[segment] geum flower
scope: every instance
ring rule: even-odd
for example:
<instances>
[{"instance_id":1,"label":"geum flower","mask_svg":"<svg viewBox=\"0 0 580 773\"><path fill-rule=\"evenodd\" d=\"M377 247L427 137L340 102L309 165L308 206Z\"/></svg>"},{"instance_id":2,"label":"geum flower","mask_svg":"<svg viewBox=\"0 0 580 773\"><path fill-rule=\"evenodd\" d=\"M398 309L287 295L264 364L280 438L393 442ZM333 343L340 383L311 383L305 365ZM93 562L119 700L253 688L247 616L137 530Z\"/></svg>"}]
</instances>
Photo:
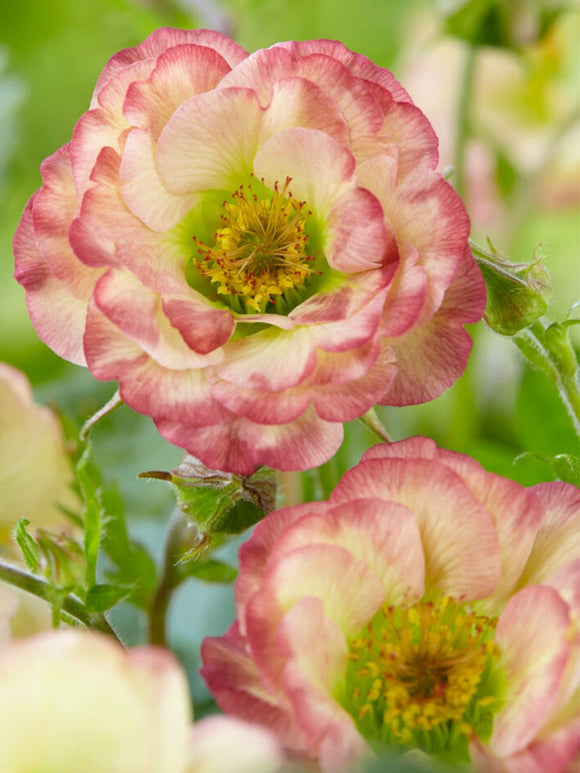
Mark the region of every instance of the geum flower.
<instances>
[{"instance_id":1,"label":"geum flower","mask_svg":"<svg viewBox=\"0 0 580 773\"><path fill-rule=\"evenodd\" d=\"M153 418L161 434L214 468L247 474L263 463L281 469L306 469L326 461L342 440L342 422L359 417L376 404L405 405L435 398L463 372L471 344L463 323L478 321L484 309L484 285L467 247L469 221L460 199L437 171L437 140L429 123L391 73L338 43L324 40L282 43L250 55L218 32L159 29L137 47L121 51L110 60L97 83L90 110L79 119L70 142L42 164L43 186L30 200L15 238L16 278L25 287L30 315L41 338L61 356L87 367L100 380L118 379L122 398L134 409Z\"/></svg>"},{"instance_id":2,"label":"geum flower","mask_svg":"<svg viewBox=\"0 0 580 773\"><path fill-rule=\"evenodd\" d=\"M240 550L240 571L236 586L237 620L223 637L205 639L202 650L204 677L223 711L242 717L251 717L275 731L288 749L318 761L323 771L345 770L384 744L404 752L416 748L459 766L471 760L476 770L519 773L559 773L571 769L580 752L578 704L580 681L580 490L569 484L552 482L529 488L485 471L467 456L438 449L431 439L415 438L372 448L336 487L329 501L292 506L268 515Z\"/></svg>"},{"instance_id":3,"label":"geum flower","mask_svg":"<svg viewBox=\"0 0 580 773\"><path fill-rule=\"evenodd\" d=\"M274 773L281 768L282 756L276 739L265 729L234 718L212 717L191 725L190 698L185 674L171 653L160 648L140 647L127 652L119 645L101 635L84 631L58 630L10 643L0 648L0 739L3 773L135 773L227 773L234 770L240 773Z\"/></svg>"},{"instance_id":4,"label":"geum flower","mask_svg":"<svg viewBox=\"0 0 580 773\"><path fill-rule=\"evenodd\" d=\"M31 386L24 373L0 361L0 547L8 547L12 528L19 519L25 517L36 527L71 528L61 508L77 509L79 502L72 489L73 477L71 459L67 451L63 432L57 418L49 409L34 402Z\"/></svg>"}]
</instances>

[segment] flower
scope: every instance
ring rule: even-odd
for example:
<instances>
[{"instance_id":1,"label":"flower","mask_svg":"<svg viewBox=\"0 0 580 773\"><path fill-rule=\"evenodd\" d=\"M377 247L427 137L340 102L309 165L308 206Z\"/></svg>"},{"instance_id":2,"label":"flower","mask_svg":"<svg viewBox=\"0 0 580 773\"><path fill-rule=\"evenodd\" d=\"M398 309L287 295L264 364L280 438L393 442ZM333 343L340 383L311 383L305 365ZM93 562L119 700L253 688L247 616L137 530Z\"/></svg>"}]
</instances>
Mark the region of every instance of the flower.
<instances>
[{"instance_id":1,"label":"flower","mask_svg":"<svg viewBox=\"0 0 580 773\"><path fill-rule=\"evenodd\" d=\"M21 518L26 517L37 527L54 527L67 525L60 505L74 510L78 505L78 500L72 489L73 475L70 458L67 453L62 430L57 418L49 409L34 402L29 382L22 372L4 363L0 363L0 545L6 542L12 527Z\"/></svg>"},{"instance_id":2,"label":"flower","mask_svg":"<svg viewBox=\"0 0 580 773\"><path fill-rule=\"evenodd\" d=\"M0 740L4 770L8 773L22 773L27 770L98 773L181 773L186 769L190 711L186 678L172 655L161 649L139 648L127 653L119 646L101 635L72 631L55 631L16 641L0 650Z\"/></svg>"},{"instance_id":3,"label":"flower","mask_svg":"<svg viewBox=\"0 0 580 773\"><path fill-rule=\"evenodd\" d=\"M463 372L472 342L463 325L480 319L485 302L484 284L467 246L469 220L458 196L437 171L437 139L428 121L391 73L334 41L285 42L249 55L226 36L211 31L159 29L141 44L114 55L99 78L90 108L76 124L71 141L42 164L43 185L29 201L14 240L17 280L25 287L30 315L40 337L62 357L87 367L98 379L119 381L122 399L135 410L152 417L162 435L213 468L246 475L262 464L285 470L307 469L329 459L342 441L342 423L365 414L375 404L405 405L435 398Z\"/></svg>"},{"instance_id":4,"label":"flower","mask_svg":"<svg viewBox=\"0 0 580 773\"><path fill-rule=\"evenodd\" d=\"M438 449L431 439L413 438L390 445L374 446L338 484L329 501L297 505L269 514L240 551L240 571L236 586L237 620L223 637L205 639L202 651L204 677L222 709L239 717L251 717L274 730L289 749L318 760L323 771L344 770L382 744L403 750L418 749L459 765L471 759L478 771L565 772L580 752L578 705L580 649L580 490L569 484L552 482L529 488L485 471L470 457Z\"/></svg>"},{"instance_id":5,"label":"flower","mask_svg":"<svg viewBox=\"0 0 580 773\"><path fill-rule=\"evenodd\" d=\"M28 519L33 526L72 532L73 525L65 516L61 508L78 509L78 499L72 488L73 472L62 429L57 418L49 409L34 402L31 387L24 373L4 363L0 363L0 553L14 560L20 555L16 543L12 538L13 527L21 517ZM14 588L2 587L0 591L0 643L9 636L19 636L50 628L51 616L46 603Z\"/></svg>"},{"instance_id":6,"label":"flower","mask_svg":"<svg viewBox=\"0 0 580 773\"><path fill-rule=\"evenodd\" d=\"M234 770L238 773L275 773L281 766L281 755L277 742L266 730L235 719L215 717L191 725L190 701L186 677L176 660L167 650L151 647L142 647L127 651L100 634L60 629L11 643L0 649L0 741L2 749L2 769L4 773L56 771L60 773L180 773L204 773Z\"/></svg>"}]
</instances>

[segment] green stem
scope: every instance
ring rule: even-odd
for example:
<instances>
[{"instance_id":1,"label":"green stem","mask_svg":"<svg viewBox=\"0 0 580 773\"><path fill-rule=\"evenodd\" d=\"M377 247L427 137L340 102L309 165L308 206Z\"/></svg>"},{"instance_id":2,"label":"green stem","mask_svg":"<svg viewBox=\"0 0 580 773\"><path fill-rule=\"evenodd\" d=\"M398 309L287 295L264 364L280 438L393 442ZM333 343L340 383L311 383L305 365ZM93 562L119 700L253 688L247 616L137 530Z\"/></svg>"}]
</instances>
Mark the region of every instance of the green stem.
<instances>
[{"instance_id":1,"label":"green stem","mask_svg":"<svg viewBox=\"0 0 580 773\"><path fill-rule=\"evenodd\" d=\"M373 432L382 440L387 443L394 442L378 417L374 408L372 408L365 414L359 418L362 423Z\"/></svg>"},{"instance_id":2,"label":"green stem","mask_svg":"<svg viewBox=\"0 0 580 773\"><path fill-rule=\"evenodd\" d=\"M165 543L161 580L149 607L149 640L152 645L166 646L167 614L173 593L180 583L182 578L177 566L182 550L183 539L189 526L186 516L180 510L176 510L170 522Z\"/></svg>"},{"instance_id":3,"label":"green stem","mask_svg":"<svg viewBox=\"0 0 580 773\"><path fill-rule=\"evenodd\" d=\"M465 167L465 148L469 132L470 110L470 103L472 94L475 71L476 53L476 46L469 45L467 51L457 110L455 147L454 154L454 182L457 193L464 199L466 191L464 165Z\"/></svg>"},{"instance_id":4,"label":"green stem","mask_svg":"<svg viewBox=\"0 0 580 773\"><path fill-rule=\"evenodd\" d=\"M0 580L10 585L18 588L47 602L52 605L53 590L47 581L13 565L0 561ZM62 619L70 624L71 620L75 622L79 622L89 629L100 631L116 638L116 634L102 614L90 613L80 599L73 594L69 594L63 599L60 615Z\"/></svg>"},{"instance_id":5,"label":"green stem","mask_svg":"<svg viewBox=\"0 0 580 773\"><path fill-rule=\"evenodd\" d=\"M86 441L90 432L95 425L106 416L114 411L118 407L124 403L120 395L119 389L117 390L109 401L84 423L80 431L80 437L81 441Z\"/></svg>"},{"instance_id":6,"label":"green stem","mask_svg":"<svg viewBox=\"0 0 580 773\"><path fill-rule=\"evenodd\" d=\"M536 356L547 374L552 378L555 383L562 401L570 417L576 433L580 438L580 386L578 378L578 369L573 370L562 366L562 358L557 356L546 343L546 328L540 320L533 325L517 334L517 336L527 341L533 348ZM575 360L575 354L570 344L567 361Z\"/></svg>"},{"instance_id":7,"label":"green stem","mask_svg":"<svg viewBox=\"0 0 580 773\"><path fill-rule=\"evenodd\" d=\"M328 499L332 492L338 482L338 478L336 466L336 458L334 457L330 459L330 460L316 468L316 473L322 499Z\"/></svg>"}]
</instances>

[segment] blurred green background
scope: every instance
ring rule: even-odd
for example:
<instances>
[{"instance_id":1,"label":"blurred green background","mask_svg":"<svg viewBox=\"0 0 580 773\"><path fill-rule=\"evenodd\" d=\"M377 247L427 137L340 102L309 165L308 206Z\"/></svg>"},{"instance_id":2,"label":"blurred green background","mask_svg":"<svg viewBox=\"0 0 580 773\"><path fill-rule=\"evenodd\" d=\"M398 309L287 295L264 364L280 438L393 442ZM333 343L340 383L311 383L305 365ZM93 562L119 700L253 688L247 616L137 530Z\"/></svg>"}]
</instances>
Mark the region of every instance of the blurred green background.
<instances>
[{"instance_id":1,"label":"blurred green background","mask_svg":"<svg viewBox=\"0 0 580 773\"><path fill-rule=\"evenodd\" d=\"M287 39L334 38L392 70L435 125L441 141L442 168L463 158L462 188L478 242L489 235L500 252L528 262L540 242L555 292L549 318L560 321L580 295L580 226L578 217L580 153L578 88L580 69L580 14L577 3L475 0L436 3L430 0L187 0L22 0L3 6L0 37L0 358L26 371L40 401L54 404L80 422L100 407L114 392L115 384L100 384L82 369L60 360L39 341L28 319L22 290L13 279L12 237L27 199L40 184L39 163L70 138L76 119L87 109L94 84L107 59L121 48L137 44L158 26L211 27L230 34L249 51ZM526 367L512 341L492 333L481 323L473 328L474 349L467 373L454 387L429 405L379 411L395 440L419 433L431 436L442 446L471 454L488 468L528 485L555 478L551 467L537 455L578 454L577 438L549 378ZM140 470L175 468L184 454L158 437L150 420L121 407L93 431L95 458L108 482L116 482L125 497L132 530L159 558L166 520L173 506L173 493L161 482L136 480ZM222 633L232 616L231 588L191 584L178 592L172 611L170 640L194 672L197 664L196 645L204 635ZM377 440L357 422L346 427L345 444L320 475L286 476L281 494L289 501L319 494ZM116 613L128 640L138 641L144 636L144 621L122 605ZM465 81L471 46L477 45L472 81ZM463 114L466 135L456 132ZM203 696L202 686L195 682L196 696Z\"/></svg>"}]
</instances>

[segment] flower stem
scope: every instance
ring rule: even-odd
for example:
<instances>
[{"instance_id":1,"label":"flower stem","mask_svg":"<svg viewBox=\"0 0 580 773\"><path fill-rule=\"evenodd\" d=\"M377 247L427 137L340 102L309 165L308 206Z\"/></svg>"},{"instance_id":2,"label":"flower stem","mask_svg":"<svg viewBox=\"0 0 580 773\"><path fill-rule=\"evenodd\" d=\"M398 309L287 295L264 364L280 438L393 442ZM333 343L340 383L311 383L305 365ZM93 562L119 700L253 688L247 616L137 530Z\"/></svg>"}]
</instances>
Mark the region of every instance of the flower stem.
<instances>
[{"instance_id":1,"label":"flower stem","mask_svg":"<svg viewBox=\"0 0 580 773\"><path fill-rule=\"evenodd\" d=\"M169 524L165 545L161 580L153 597L149 610L149 640L152 645L166 646L166 624L167 614L173 593L183 579L177 568L177 563L180 556L184 535L188 527L188 522L186 517L180 510L176 510Z\"/></svg>"},{"instance_id":2,"label":"flower stem","mask_svg":"<svg viewBox=\"0 0 580 773\"><path fill-rule=\"evenodd\" d=\"M80 437L81 441L86 441L91 430L99 421L112 412L123 403L119 390L117 390L109 401L84 423L80 431Z\"/></svg>"},{"instance_id":3,"label":"flower stem","mask_svg":"<svg viewBox=\"0 0 580 773\"><path fill-rule=\"evenodd\" d=\"M474 81L476 57L476 46L469 45L467 50L457 110L455 147L454 152L454 182L457 193L464 199L466 192L465 173L464 169L465 163L465 148L469 131L470 111L470 103Z\"/></svg>"},{"instance_id":4,"label":"flower stem","mask_svg":"<svg viewBox=\"0 0 580 773\"><path fill-rule=\"evenodd\" d=\"M542 322L538 321L515 336L528 344L534 355L531 360L533 364L539 365L552 379L556 385L561 399L570 417L576 433L580 438L580 386L578 376L578 367L570 367L569 363L577 361L571 343L565 339L568 351L564 352L564 357L554 347L550 347L548 338L546 334L548 329ZM526 355L526 350L520 346L520 350Z\"/></svg>"},{"instance_id":5,"label":"flower stem","mask_svg":"<svg viewBox=\"0 0 580 773\"><path fill-rule=\"evenodd\" d=\"M52 604L52 594L51 587L47 581L13 565L0 561L0 580ZM79 622L89 629L96 630L117 638L115 633L103 615L89 612L81 600L73 594L67 594L63 600L60 616L68 624Z\"/></svg>"},{"instance_id":6,"label":"flower stem","mask_svg":"<svg viewBox=\"0 0 580 773\"><path fill-rule=\"evenodd\" d=\"M360 421L379 437L382 440L387 443L394 442L378 417L374 408L371 408L367 413L360 417Z\"/></svg>"}]
</instances>

